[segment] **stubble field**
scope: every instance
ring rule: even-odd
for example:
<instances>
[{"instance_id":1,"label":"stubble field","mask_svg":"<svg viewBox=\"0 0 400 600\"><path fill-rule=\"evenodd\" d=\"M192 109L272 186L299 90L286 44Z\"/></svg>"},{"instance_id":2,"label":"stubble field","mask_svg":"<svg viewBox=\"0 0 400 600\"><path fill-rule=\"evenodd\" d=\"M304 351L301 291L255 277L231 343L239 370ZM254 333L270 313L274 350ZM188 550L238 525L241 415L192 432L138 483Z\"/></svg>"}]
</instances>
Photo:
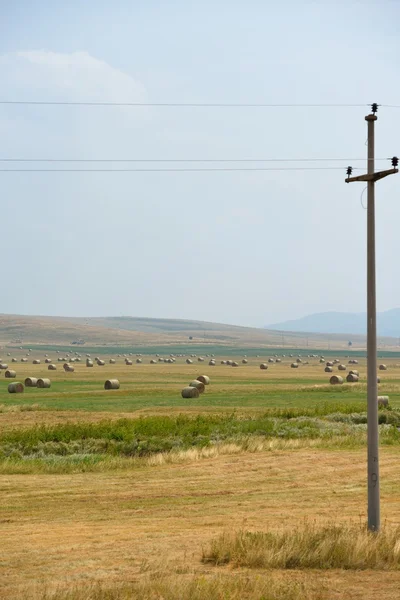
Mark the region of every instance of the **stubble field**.
<instances>
[{"instance_id":1,"label":"stubble field","mask_svg":"<svg viewBox=\"0 0 400 600\"><path fill-rule=\"evenodd\" d=\"M188 365L178 356L175 364L149 364L151 356L142 356L142 364L125 365L121 356L115 365L109 364L87 368L84 362L73 364L75 372L65 373L59 361L55 372L48 371L43 352L33 351L27 363L8 364L17 371L17 382L29 377L51 377L51 389L25 388L24 394L8 394L4 370L0 374L0 470L1 502L0 597L42 599L159 598L242 598L257 599L397 598L400 584L400 545L395 543L400 523L400 359L384 359L389 370L381 372L380 394L390 396L390 410L380 410L382 510L383 531L396 538L378 561L378 550L362 559L366 551L361 540L349 565L306 563L307 540L304 532L333 526L350 539L354 528L363 535L366 510L366 360L352 367L342 355L341 362L360 371L360 383L329 386L329 376L317 358L304 357L298 369L289 368L295 357L286 357L263 372L258 365L269 356L248 357L248 364L241 364L242 355L216 356L216 366L208 366L208 359ZM303 550L302 560L274 564L265 554L265 546L245 548L247 532L297 535ZM202 373L212 379L204 394L195 399L181 399L180 390ZM104 381L116 377L121 385L119 390L104 391ZM239 361L237 368L219 364L228 358ZM39 357L43 364L33 366L32 359Z\"/></svg>"}]
</instances>

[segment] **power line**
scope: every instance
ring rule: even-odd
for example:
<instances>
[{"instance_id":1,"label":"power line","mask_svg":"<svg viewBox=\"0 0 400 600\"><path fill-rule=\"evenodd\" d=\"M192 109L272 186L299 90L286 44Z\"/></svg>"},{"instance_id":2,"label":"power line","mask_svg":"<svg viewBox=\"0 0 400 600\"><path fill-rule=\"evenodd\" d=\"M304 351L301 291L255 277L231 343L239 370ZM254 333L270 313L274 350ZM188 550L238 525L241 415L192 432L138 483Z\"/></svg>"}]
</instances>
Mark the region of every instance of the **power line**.
<instances>
[{"instance_id":1,"label":"power line","mask_svg":"<svg viewBox=\"0 0 400 600\"><path fill-rule=\"evenodd\" d=\"M164 102L160 103L140 102L103 102L81 101L40 101L0 100L0 104L5 105L34 105L61 106L104 106L127 107L186 107L223 108L228 107L237 108L241 107L248 108L312 108L316 107L331 108L359 108L369 106L372 104L333 104L315 103L311 104L305 103L274 104L262 103L196 103ZM378 105L393 108L398 108L394 105Z\"/></svg>"},{"instance_id":2,"label":"power line","mask_svg":"<svg viewBox=\"0 0 400 600\"><path fill-rule=\"evenodd\" d=\"M344 161L348 162L365 161L365 158L274 158L232 158L214 159L202 158L196 159L192 158L188 159L138 159L134 158L120 159L103 158L87 159L73 159L69 158L65 159L59 158L0 158L0 162L37 162L60 163L95 163L118 162L141 163L143 162L150 163L219 163L223 162L230 163L270 162L325 162ZM375 160L383 161L392 160L389 158L380 158Z\"/></svg>"},{"instance_id":3,"label":"power line","mask_svg":"<svg viewBox=\"0 0 400 600\"><path fill-rule=\"evenodd\" d=\"M102 172L118 173L119 172L215 172L220 171L233 172L256 171L304 171L327 170L343 170L343 167L244 167L235 168L229 167L207 168L204 168L126 168L108 169L110 168L92 169L32 169L26 168L6 169L0 169L0 172L24 172L47 173L78 172L83 172L88 173L93 172L97 173Z\"/></svg>"}]
</instances>

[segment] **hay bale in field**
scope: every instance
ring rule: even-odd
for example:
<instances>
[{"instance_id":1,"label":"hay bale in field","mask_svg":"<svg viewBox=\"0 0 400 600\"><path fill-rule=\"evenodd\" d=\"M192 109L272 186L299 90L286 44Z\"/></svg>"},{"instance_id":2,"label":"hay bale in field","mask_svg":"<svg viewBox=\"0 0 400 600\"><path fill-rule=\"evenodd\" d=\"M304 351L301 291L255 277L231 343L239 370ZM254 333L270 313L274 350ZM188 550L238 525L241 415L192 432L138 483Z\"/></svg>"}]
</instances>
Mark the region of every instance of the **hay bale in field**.
<instances>
[{"instance_id":1,"label":"hay bale in field","mask_svg":"<svg viewBox=\"0 0 400 600\"><path fill-rule=\"evenodd\" d=\"M246 359L242 359L242 364L248 364L248 360Z\"/></svg>"},{"instance_id":2,"label":"hay bale in field","mask_svg":"<svg viewBox=\"0 0 400 600\"><path fill-rule=\"evenodd\" d=\"M337 375L333 375L330 379L330 384L332 385L343 384L343 377Z\"/></svg>"},{"instance_id":3,"label":"hay bale in field","mask_svg":"<svg viewBox=\"0 0 400 600\"><path fill-rule=\"evenodd\" d=\"M326 366L329 367L333 367L334 363L332 361L328 361L327 363L326 361Z\"/></svg>"},{"instance_id":4,"label":"hay bale in field","mask_svg":"<svg viewBox=\"0 0 400 600\"><path fill-rule=\"evenodd\" d=\"M29 377L25 379L25 383L24 381L26 387L37 387L37 378Z\"/></svg>"},{"instance_id":5,"label":"hay bale in field","mask_svg":"<svg viewBox=\"0 0 400 600\"><path fill-rule=\"evenodd\" d=\"M302 363L302 359L301 358L297 358L296 361L298 364Z\"/></svg>"},{"instance_id":6,"label":"hay bale in field","mask_svg":"<svg viewBox=\"0 0 400 600\"><path fill-rule=\"evenodd\" d=\"M86 359L86 367L93 367L94 365L93 361L89 360L91 359Z\"/></svg>"},{"instance_id":7,"label":"hay bale in field","mask_svg":"<svg viewBox=\"0 0 400 600\"><path fill-rule=\"evenodd\" d=\"M358 376L359 378L359 371L357 370L351 370L350 369L349 374Z\"/></svg>"},{"instance_id":8,"label":"hay bale in field","mask_svg":"<svg viewBox=\"0 0 400 600\"><path fill-rule=\"evenodd\" d=\"M225 360L221 360L221 364L220 362L221 365L226 365L227 363L227 361Z\"/></svg>"},{"instance_id":9,"label":"hay bale in field","mask_svg":"<svg viewBox=\"0 0 400 600\"><path fill-rule=\"evenodd\" d=\"M196 379L201 382L205 385L209 385L210 383L210 378L206 375L201 375L196 378Z\"/></svg>"},{"instance_id":10,"label":"hay bale in field","mask_svg":"<svg viewBox=\"0 0 400 600\"><path fill-rule=\"evenodd\" d=\"M49 364L48 366L48 370L53 370L51 371L57 370L57 368L55 364Z\"/></svg>"},{"instance_id":11,"label":"hay bale in field","mask_svg":"<svg viewBox=\"0 0 400 600\"><path fill-rule=\"evenodd\" d=\"M347 369L347 367L345 365L341 364L338 365L338 370L341 371L346 371Z\"/></svg>"},{"instance_id":12,"label":"hay bale in field","mask_svg":"<svg viewBox=\"0 0 400 600\"><path fill-rule=\"evenodd\" d=\"M18 362L17 359L18 358L12 358L12 361L10 361L14 363Z\"/></svg>"},{"instance_id":13,"label":"hay bale in field","mask_svg":"<svg viewBox=\"0 0 400 600\"><path fill-rule=\"evenodd\" d=\"M109 360L109 364L115 364L116 360L115 362L115 359L110 358Z\"/></svg>"},{"instance_id":14,"label":"hay bale in field","mask_svg":"<svg viewBox=\"0 0 400 600\"><path fill-rule=\"evenodd\" d=\"M319 361L320 364L324 364L325 363L325 359L321 358Z\"/></svg>"},{"instance_id":15,"label":"hay bale in field","mask_svg":"<svg viewBox=\"0 0 400 600\"><path fill-rule=\"evenodd\" d=\"M348 362L348 364L358 364L358 360L354 359L350 359Z\"/></svg>"},{"instance_id":16,"label":"hay bale in field","mask_svg":"<svg viewBox=\"0 0 400 600\"><path fill-rule=\"evenodd\" d=\"M23 363L27 363L27 359L25 358L21 358L21 362Z\"/></svg>"},{"instance_id":17,"label":"hay bale in field","mask_svg":"<svg viewBox=\"0 0 400 600\"><path fill-rule=\"evenodd\" d=\"M0 363L0 370L6 370L8 369L8 365L5 363Z\"/></svg>"},{"instance_id":18,"label":"hay bale in field","mask_svg":"<svg viewBox=\"0 0 400 600\"><path fill-rule=\"evenodd\" d=\"M34 359L32 362L32 364L33 364L37 365L41 363L42 362L38 359Z\"/></svg>"},{"instance_id":19,"label":"hay bale in field","mask_svg":"<svg viewBox=\"0 0 400 600\"><path fill-rule=\"evenodd\" d=\"M271 357L268 359L268 363L272 363L270 364L274 363L274 359Z\"/></svg>"},{"instance_id":20,"label":"hay bale in field","mask_svg":"<svg viewBox=\"0 0 400 600\"><path fill-rule=\"evenodd\" d=\"M66 373L67 372L74 372L75 369L73 369L75 368L69 365L66 365L68 366L64 369Z\"/></svg>"},{"instance_id":21,"label":"hay bale in field","mask_svg":"<svg viewBox=\"0 0 400 600\"><path fill-rule=\"evenodd\" d=\"M215 366L216 364L215 360L211 359L208 364L210 365L208 366Z\"/></svg>"},{"instance_id":22,"label":"hay bale in field","mask_svg":"<svg viewBox=\"0 0 400 600\"><path fill-rule=\"evenodd\" d=\"M268 368L268 367L267 363L261 363L260 365L260 369L263 370L267 370Z\"/></svg>"},{"instance_id":23,"label":"hay bale in field","mask_svg":"<svg viewBox=\"0 0 400 600\"><path fill-rule=\"evenodd\" d=\"M389 404L389 397L387 396L377 396L378 406L387 407Z\"/></svg>"},{"instance_id":24,"label":"hay bale in field","mask_svg":"<svg viewBox=\"0 0 400 600\"><path fill-rule=\"evenodd\" d=\"M37 387L41 389L48 388L52 387L51 386L51 380L46 378L41 378L37 380Z\"/></svg>"},{"instance_id":25,"label":"hay bale in field","mask_svg":"<svg viewBox=\"0 0 400 600\"><path fill-rule=\"evenodd\" d=\"M141 364L142 363L142 359L138 358L137 357L136 362L137 364Z\"/></svg>"},{"instance_id":26,"label":"hay bale in field","mask_svg":"<svg viewBox=\"0 0 400 600\"><path fill-rule=\"evenodd\" d=\"M297 367L299 366L298 363L292 363L291 366L292 370L293 369L299 368Z\"/></svg>"},{"instance_id":27,"label":"hay bale in field","mask_svg":"<svg viewBox=\"0 0 400 600\"><path fill-rule=\"evenodd\" d=\"M359 376L355 374L350 372L347 376L346 379L347 382L350 383L355 383L359 381Z\"/></svg>"},{"instance_id":28,"label":"hay bale in field","mask_svg":"<svg viewBox=\"0 0 400 600\"><path fill-rule=\"evenodd\" d=\"M200 394L200 390L195 387L189 386L190 387L186 387L182 390L181 395L184 398L198 398Z\"/></svg>"},{"instance_id":29,"label":"hay bale in field","mask_svg":"<svg viewBox=\"0 0 400 600\"><path fill-rule=\"evenodd\" d=\"M46 358L45 360L45 364L50 364L52 362L50 358Z\"/></svg>"},{"instance_id":30,"label":"hay bale in field","mask_svg":"<svg viewBox=\"0 0 400 600\"><path fill-rule=\"evenodd\" d=\"M226 365L231 366L232 366L232 363L233 361L229 359L229 360L226 361Z\"/></svg>"},{"instance_id":31,"label":"hay bale in field","mask_svg":"<svg viewBox=\"0 0 400 600\"><path fill-rule=\"evenodd\" d=\"M198 357L198 362L204 362L204 358L202 357Z\"/></svg>"},{"instance_id":32,"label":"hay bale in field","mask_svg":"<svg viewBox=\"0 0 400 600\"><path fill-rule=\"evenodd\" d=\"M98 360L97 363L98 366L105 366L105 361L101 360Z\"/></svg>"},{"instance_id":33,"label":"hay bale in field","mask_svg":"<svg viewBox=\"0 0 400 600\"><path fill-rule=\"evenodd\" d=\"M380 377L377 377L377 383L379 384L381 382Z\"/></svg>"},{"instance_id":34,"label":"hay bale in field","mask_svg":"<svg viewBox=\"0 0 400 600\"><path fill-rule=\"evenodd\" d=\"M5 373L5 378L15 378L16 376L16 371L12 370L7 370Z\"/></svg>"},{"instance_id":35,"label":"hay bale in field","mask_svg":"<svg viewBox=\"0 0 400 600\"><path fill-rule=\"evenodd\" d=\"M205 392L205 384L202 382L198 380L193 380L193 381L189 383L189 387L193 387L197 388L200 394Z\"/></svg>"},{"instance_id":36,"label":"hay bale in field","mask_svg":"<svg viewBox=\"0 0 400 600\"><path fill-rule=\"evenodd\" d=\"M127 366L131 366L133 364L131 360L127 359L126 358L125 363Z\"/></svg>"},{"instance_id":37,"label":"hay bale in field","mask_svg":"<svg viewBox=\"0 0 400 600\"><path fill-rule=\"evenodd\" d=\"M329 373L333 372L333 367L331 366L326 366L324 370L325 372Z\"/></svg>"},{"instance_id":38,"label":"hay bale in field","mask_svg":"<svg viewBox=\"0 0 400 600\"><path fill-rule=\"evenodd\" d=\"M384 364L380 364L379 366L379 370L384 371L388 370L387 369L387 366Z\"/></svg>"},{"instance_id":39,"label":"hay bale in field","mask_svg":"<svg viewBox=\"0 0 400 600\"><path fill-rule=\"evenodd\" d=\"M239 365L236 361L232 361L231 366L234 367L238 367Z\"/></svg>"},{"instance_id":40,"label":"hay bale in field","mask_svg":"<svg viewBox=\"0 0 400 600\"><path fill-rule=\"evenodd\" d=\"M150 362L150 364L157 364L157 361L155 359L151 359Z\"/></svg>"},{"instance_id":41,"label":"hay bale in field","mask_svg":"<svg viewBox=\"0 0 400 600\"><path fill-rule=\"evenodd\" d=\"M281 363L282 362L280 358L278 358L274 361L277 363Z\"/></svg>"},{"instance_id":42,"label":"hay bale in field","mask_svg":"<svg viewBox=\"0 0 400 600\"><path fill-rule=\"evenodd\" d=\"M106 380L104 385L104 389L109 390L114 389L118 389L120 388L120 384L118 380L116 379L109 379L111 380Z\"/></svg>"},{"instance_id":43,"label":"hay bale in field","mask_svg":"<svg viewBox=\"0 0 400 600\"><path fill-rule=\"evenodd\" d=\"M11 393L20 393L24 392L24 386L22 383L18 382L13 382L8 385L8 392Z\"/></svg>"},{"instance_id":44,"label":"hay bale in field","mask_svg":"<svg viewBox=\"0 0 400 600\"><path fill-rule=\"evenodd\" d=\"M186 359L186 364L193 364L193 361L189 358Z\"/></svg>"}]
</instances>

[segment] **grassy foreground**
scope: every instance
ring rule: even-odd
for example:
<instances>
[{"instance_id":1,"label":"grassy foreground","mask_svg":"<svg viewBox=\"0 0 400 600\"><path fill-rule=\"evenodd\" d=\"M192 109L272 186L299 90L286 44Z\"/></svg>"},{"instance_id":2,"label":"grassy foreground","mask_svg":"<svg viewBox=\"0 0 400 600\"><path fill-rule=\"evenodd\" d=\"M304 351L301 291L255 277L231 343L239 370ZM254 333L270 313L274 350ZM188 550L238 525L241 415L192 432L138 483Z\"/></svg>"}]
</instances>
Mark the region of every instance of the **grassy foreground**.
<instances>
[{"instance_id":1,"label":"grassy foreground","mask_svg":"<svg viewBox=\"0 0 400 600\"><path fill-rule=\"evenodd\" d=\"M0 386L0 477L2 546L0 552L0 598L43 600L203 599L292 600L372 600L376 597L397 600L400 581L398 540L400 519L400 367L393 358L383 374L379 393L390 396L390 407L379 411L381 452L382 518L386 525L382 535L372 538L349 522L365 523L366 405L365 360L360 359L361 383L330 387L323 365L314 359L291 370L289 358L261 372L258 359L250 358L236 369L221 365L185 364L183 357L174 364L108 364L90 369L78 363L73 373L64 373L61 366L51 374L52 386L49 390L27 389L19 396L7 394L7 379ZM180 395L181 388L201 373L210 374L211 384L199 398L185 401ZM48 375L45 365L17 364L17 378ZM121 390L104 391L104 380L115 376L121 381Z\"/></svg>"}]
</instances>

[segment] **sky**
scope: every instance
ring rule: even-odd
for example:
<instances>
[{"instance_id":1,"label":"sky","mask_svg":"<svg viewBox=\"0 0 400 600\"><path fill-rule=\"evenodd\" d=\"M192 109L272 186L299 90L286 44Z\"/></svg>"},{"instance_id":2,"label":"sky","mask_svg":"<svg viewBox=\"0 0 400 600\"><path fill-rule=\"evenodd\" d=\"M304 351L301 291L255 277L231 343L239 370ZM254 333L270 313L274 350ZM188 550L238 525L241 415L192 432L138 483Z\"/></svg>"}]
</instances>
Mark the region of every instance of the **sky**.
<instances>
[{"instance_id":1,"label":"sky","mask_svg":"<svg viewBox=\"0 0 400 600\"><path fill-rule=\"evenodd\" d=\"M366 196L363 183L344 184L348 163L364 172L366 158L366 117L369 102L400 106L400 4L397 0L351 1L192 1L73 0L58 2L47 0L0 0L0 101L183 103L349 104L366 105L357 107L154 107L0 105L0 159L245 159L336 158L341 160L302 164L337 169L292 171L41 172L37 169L289 167L298 163L121 163L0 163L0 169L32 168L35 172L0 172L2 285L1 313L79 316L135 316L191 319L255 326L261 326L321 311L366 311ZM399 175L388 177L376 185L378 311L400 306ZM400 109L381 107L376 125L376 157L385 159L400 154ZM379 160L376 169L390 168L390 160Z\"/></svg>"}]
</instances>

